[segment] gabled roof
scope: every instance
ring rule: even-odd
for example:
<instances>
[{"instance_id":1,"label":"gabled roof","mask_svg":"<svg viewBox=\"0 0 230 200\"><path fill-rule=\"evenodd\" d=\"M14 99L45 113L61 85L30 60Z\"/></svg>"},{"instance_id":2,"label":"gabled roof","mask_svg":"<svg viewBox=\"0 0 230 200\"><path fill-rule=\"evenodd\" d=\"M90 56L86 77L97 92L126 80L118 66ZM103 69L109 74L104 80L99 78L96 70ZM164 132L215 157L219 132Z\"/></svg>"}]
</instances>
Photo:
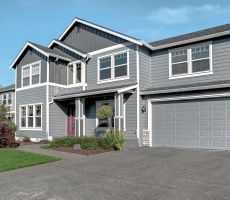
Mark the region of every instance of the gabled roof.
<instances>
[{"instance_id":1,"label":"gabled roof","mask_svg":"<svg viewBox=\"0 0 230 200\"><path fill-rule=\"evenodd\" d=\"M29 47L30 47L36 50L42 54L48 57L53 57L68 61L71 61L71 59L66 57L66 56L52 49L50 49L41 45L30 42L27 42L23 48L19 53L15 59L14 60L10 67L10 68L14 68L16 63L28 46Z\"/></svg>"},{"instance_id":2,"label":"gabled roof","mask_svg":"<svg viewBox=\"0 0 230 200\"><path fill-rule=\"evenodd\" d=\"M74 19L61 35L58 39L61 40L65 37L68 31L73 27L76 22L77 24L77 22L94 28L115 36L119 37L123 39L139 45L143 45L143 41L141 40L127 35L113 30L96 24L79 18L74 18Z\"/></svg>"},{"instance_id":3,"label":"gabled roof","mask_svg":"<svg viewBox=\"0 0 230 200\"><path fill-rule=\"evenodd\" d=\"M153 50L165 48L178 45L182 45L188 43L209 39L226 35L230 34L230 24L226 24L224 25L223 25L215 27L202 30L185 34L173 37L168 38L161 40L149 43L153 48Z\"/></svg>"},{"instance_id":4,"label":"gabled roof","mask_svg":"<svg viewBox=\"0 0 230 200\"><path fill-rule=\"evenodd\" d=\"M0 88L0 93L5 92L6 92L10 91L15 90L15 84L11 84L11 85L4 87Z\"/></svg>"},{"instance_id":5,"label":"gabled roof","mask_svg":"<svg viewBox=\"0 0 230 200\"><path fill-rule=\"evenodd\" d=\"M70 45L68 45L61 41L54 39L49 45L48 47L50 48L54 45L52 44L57 44L77 54L84 58L88 57L87 53L82 50L76 48Z\"/></svg>"}]
</instances>

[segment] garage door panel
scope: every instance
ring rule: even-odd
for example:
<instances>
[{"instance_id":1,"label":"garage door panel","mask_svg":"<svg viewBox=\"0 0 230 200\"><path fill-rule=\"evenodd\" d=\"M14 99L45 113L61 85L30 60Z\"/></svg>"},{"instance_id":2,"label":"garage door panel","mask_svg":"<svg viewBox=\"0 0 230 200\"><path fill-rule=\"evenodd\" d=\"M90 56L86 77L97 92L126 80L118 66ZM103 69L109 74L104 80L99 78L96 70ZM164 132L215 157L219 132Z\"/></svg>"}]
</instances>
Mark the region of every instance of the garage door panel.
<instances>
[{"instance_id":1,"label":"garage door panel","mask_svg":"<svg viewBox=\"0 0 230 200\"><path fill-rule=\"evenodd\" d=\"M206 148L223 149L230 148L230 100L228 99L219 98L219 99L192 100L182 101L167 102L163 103L153 104L152 117L153 145L174 146L186 147L193 148Z\"/></svg>"}]
</instances>

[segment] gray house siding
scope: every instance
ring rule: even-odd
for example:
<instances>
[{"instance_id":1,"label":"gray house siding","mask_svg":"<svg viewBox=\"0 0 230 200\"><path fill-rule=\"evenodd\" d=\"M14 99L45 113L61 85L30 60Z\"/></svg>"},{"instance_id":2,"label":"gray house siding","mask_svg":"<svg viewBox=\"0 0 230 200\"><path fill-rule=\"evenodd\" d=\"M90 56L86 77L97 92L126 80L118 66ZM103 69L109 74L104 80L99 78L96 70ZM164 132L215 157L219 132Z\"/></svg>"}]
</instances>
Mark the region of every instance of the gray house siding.
<instances>
[{"instance_id":1,"label":"gray house siding","mask_svg":"<svg viewBox=\"0 0 230 200\"><path fill-rule=\"evenodd\" d=\"M66 36L62 41L67 44L72 46L78 49L80 49L86 52L91 52L100 49L112 46L118 44L126 42L126 41L113 35L109 34L93 28L82 24L77 24L77 26L75 25Z\"/></svg>"},{"instance_id":2,"label":"gray house siding","mask_svg":"<svg viewBox=\"0 0 230 200\"><path fill-rule=\"evenodd\" d=\"M33 89L28 89L20 91L16 91L17 100L16 101L16 123L18 127L18 129L16 133L17 137L23 136L27 136L33 138L45 138L46 136L46 86L40 86L42 87L31 88ZM42 103L42 131L24 130L20 130L20 120L19 116L20 106L23 105L31 104L35 104L38 103Z\"/></svg>"},{"instance_id":3,"label":"gray house siding","mask_svg":"<svg viewBox=\"0 0 230 200\"><path fill-rule=\"evenodd\" d=\"M85 106L85 132L86 136L92 136L94 133L96 126L96 106L95 99L86 99L85 105L86 103L87 107L87 109Z\"/></svg>"},{"instance_id":4,"label":"gray house siding","mask_svg":"<svg viewBox=\"0 0 230 200\"><path fill-rule=\"evenodd\" d=\"M216 80L214 81L223 80L229 80L230 74L230 68L229 64L230 60L230 38L224 38L226 39L221 39L213 40L213 46L212 44L213 54L212 52L213 60L213 73L214 74L201 76L184 78L176 79L169 79L169 58L168 49L155 52L152 54L151 65L151 69L152 73L151 76L152 82L150 87L160 87L174 85L187 84L200 82L211 81Z\"/></svg>"},{"instance_id":5,"label":"gray house siding","mask_svg":"<svg viewBox=\"0 0 230 200\"><path fill-rule=\"evenodd\" d=\"M41 61L41 83L42 83L46 82L47 76L46 77L47 71L47 59L44 55L37 51L33 49L29 48L27 50L22 58L22 59L19 60L17 64L17 79L16 88L21 88L22 69L22 66L24 66L31 63L38 61Z\"/></svg>"},{"instance_id":6,"label":"gray house siding","mask_svg":"<svg viewBox=\"0 0 230 200\"><path fill-rule=\"evenodd\" d=\"M49 80L50 82L60 84L67 85L67 63L63 61L58 60L58 61L54 62L56 61L54 59L50 59L50 64L49 68L50 66Z\"/></svg>"}]
</instances>

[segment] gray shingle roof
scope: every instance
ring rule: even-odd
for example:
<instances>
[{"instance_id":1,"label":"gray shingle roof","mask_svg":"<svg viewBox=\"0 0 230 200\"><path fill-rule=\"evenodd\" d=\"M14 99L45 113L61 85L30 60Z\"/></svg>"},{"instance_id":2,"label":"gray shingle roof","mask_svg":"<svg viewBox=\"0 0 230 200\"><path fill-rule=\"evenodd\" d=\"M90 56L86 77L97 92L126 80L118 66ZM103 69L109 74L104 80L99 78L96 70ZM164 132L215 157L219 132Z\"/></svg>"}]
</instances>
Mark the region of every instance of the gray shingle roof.
<instances>
[{"instance_id":1,"label":"gray shingle roof","mask_svg":"<svg viewBox=\"0 0 230 200\"><path fill-rule=\"evenodd\" d=\"M189 91L198 90L211 89L226 88L230 88L230 80L221 80L219 81L203 82L190 84L176 85L164 87L149 88L145 90L142 90L141 93L142 95L155 94L159 94L175 92Z\"/></svg>"},{"instance_id":2,"label":"gray shingle roof","mask_svg":"<svg viewBox=\"0 0 230 200\"><path fill-rule=\"evenodd\" d=\"M3 92L5 92L15 90L15 84L11 84L11 85L4 87L0 88L0 93Z\"/></svg>"},{"instance_id":3,"label":"gray shingle roof","mask_svg":"<svg viewBox=\"0 0 230 200\"><path fill-rule=\"evenodd\" d=\"M219 33L230 30L230 24L227 24L223 25L215 27L202 30L181 35L164 39L162 40L152 42L148 43L154 47L156 47L173 43L196 38L208 35Z\"/></svg>"},{"instance_id":4,"label":"gray shingle roof","mask_svg":"<svg viewBox=\"0 0 230 200\"><path fill-rule=\"evenodd\" d=\"M65 55L59 52L44 46L31 42L28 42L32 44L41 50L49 54L51 54L61 57L65 58L70 59L70 57L68 57Z\"/></svg>"}]
</instances>

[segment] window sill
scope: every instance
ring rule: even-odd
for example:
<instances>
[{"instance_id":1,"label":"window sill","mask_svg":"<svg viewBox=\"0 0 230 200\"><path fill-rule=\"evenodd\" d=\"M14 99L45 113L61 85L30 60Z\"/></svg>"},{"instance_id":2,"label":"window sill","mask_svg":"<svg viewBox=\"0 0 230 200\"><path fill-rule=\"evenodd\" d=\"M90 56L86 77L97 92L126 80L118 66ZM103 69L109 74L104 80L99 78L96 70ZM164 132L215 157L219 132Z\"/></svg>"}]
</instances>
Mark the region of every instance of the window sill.
<instances>
[{"instance_id":1,"label":"window sill","mask_svg":"<svg viewBox=\"0 0 230 200\"><path fill-rule=\"evenodd\" d=\"M67 88L80 87L87 86L87 83L80 83L76 84L71 84L64 87Z\"/></svg>"},{"instance_id":2,"label":"window sill","mask_svg":"<svg viewBox=\"0 0 230 200\"><path fill-rule=\"evenodd\" d=\"M125 76L125 77L116 78L112 79L98 80L97 83L97 84L101 84L111 82L117 81L126 80L130 78L129 76Z\"/></svg>"},{"instance_id":3,"label":"window sill","mask_svg":"<svg viewBox=\"0 0 230 200\"><path fill-rule=\"evenodd\" d=\"M207 71L209 72L205 71L207 72L202 72L190 74L177 75L169 77L170 80L184 78L194 77L198 76L209 75L213 74L213 71Z\"/></svg>"},{"instance_id":4,"label":"window sill","mask_svg":"<svg viewBox=\"0 0 230 200\"><path fill-rule=\"evenodd\" d=\"M42 131L44 129L40 128L21 128L18 130L23 131Z\"/></svg>"}]
</instances>

